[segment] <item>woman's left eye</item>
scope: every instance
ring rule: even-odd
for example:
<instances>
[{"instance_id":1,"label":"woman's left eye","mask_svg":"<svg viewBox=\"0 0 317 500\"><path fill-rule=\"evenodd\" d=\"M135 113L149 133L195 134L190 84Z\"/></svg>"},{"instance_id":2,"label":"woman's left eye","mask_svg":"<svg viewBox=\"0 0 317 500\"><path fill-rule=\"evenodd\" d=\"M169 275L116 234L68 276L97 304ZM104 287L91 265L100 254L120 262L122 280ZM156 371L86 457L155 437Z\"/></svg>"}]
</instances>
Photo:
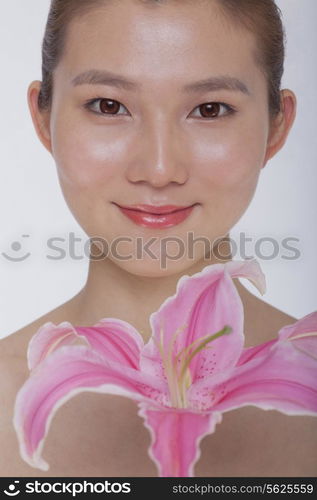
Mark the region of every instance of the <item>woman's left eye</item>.
<instances>
[{"instance_id":1,"label":"woman's left eye","mask_svg":"<svg viewBox=\"0 0 317 500\"><path fill-rule=\"evenodd\" d=\"M224 103L218 102L208 102L200 105L195 108L195 110L200 110L201 115L200 117L208 119L213 119L224 116L228 115L235 112L235 110L230 106ZM221 113L221 108L225 108L225 113Z\"/></svg>"}]
</instances>

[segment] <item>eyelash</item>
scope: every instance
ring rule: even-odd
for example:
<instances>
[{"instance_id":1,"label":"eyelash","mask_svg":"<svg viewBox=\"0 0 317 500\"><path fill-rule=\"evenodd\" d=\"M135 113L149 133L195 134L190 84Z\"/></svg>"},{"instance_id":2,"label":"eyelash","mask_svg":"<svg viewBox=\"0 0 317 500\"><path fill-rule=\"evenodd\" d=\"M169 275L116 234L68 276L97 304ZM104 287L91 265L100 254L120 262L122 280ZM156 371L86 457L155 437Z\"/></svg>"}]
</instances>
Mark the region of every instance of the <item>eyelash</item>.
<instances>
[{"instance_id":1,"label":"eyelash","mask_svg":"<svg viewBox=\"0 0 317 500\"><path fill-rule=\"evenodd\" d=\"M91 99L84 104L84 107L94 114L101 116L113 118L117 116L122 116L119 114L114 114L108 113L110 114L95 111L91 109L93 105L99 101L110 101L114 103L120 104L120 108L121 107L128 109L118 101L108 98L95 98ZM223 115L216 117L205 117L201 116L200 119L211 121L217 119L226 117L236 112L234 108L225 103L221 102L214 101L210 101L201 104L195 107L194 110L198 109L203 106L207 104L218 104L227 108L227 112Z\"/></svg>"}]
</instances>

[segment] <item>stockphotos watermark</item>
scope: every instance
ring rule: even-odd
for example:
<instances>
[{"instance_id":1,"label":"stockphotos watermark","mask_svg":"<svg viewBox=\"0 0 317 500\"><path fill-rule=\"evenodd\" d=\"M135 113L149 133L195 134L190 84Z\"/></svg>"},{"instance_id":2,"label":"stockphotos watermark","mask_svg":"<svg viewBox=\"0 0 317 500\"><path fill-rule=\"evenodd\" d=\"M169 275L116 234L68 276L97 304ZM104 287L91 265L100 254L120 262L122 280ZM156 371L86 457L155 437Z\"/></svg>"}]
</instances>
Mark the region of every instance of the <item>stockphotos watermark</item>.
<instances>
[{"instance_id":1,"label":"stockphotos watermark","mask_svg":"<svg viewBox=\"0 0 317 500\"><path fill-rule=\"evenodd\" d=\"M171 236L146 238L142 237L121 236L109 241L102 237L81 238L77 236L73 231L64 236L53 236L43 242L42 249L44 258L54 261L91 259L99 261L109 258L120 261L152 259L159 262L161 268L166 269L168 261L176 261L184 259L195 260L195 252L200 245L207 261L212 257L225 261L228 257L246 259L256 258L260 260L273 260L278 258L288 260L297 260L302 256L299 247L299 238L288 236L279 239L271 236L251 237L242 232L235 238L224 236L212 241L206 237L197 236L192 232L187 233L186 239ZM38 255L39 249L38 243L33 250L31 245L36 243L30 234L23 234L20 238L8 244L6 249L1 252L2 258L10 262L18 263L31 259L34 254Z\"/></svg>"},{"instance_id":2,"label":"stockphotos watermark","mask_svg":"<svg viewBox=\"0 0 317 500\"><path fill-rule=\"evenodd\" d=\"M131 493L131 483L127 482L113 482L106 480L102 482L90 482L86 480L79 482L55 481L57 482L41 482L37 480L31 482L27 482L23 491L21 489L19 480L16 480L10 484L3 492L6 496L10 497L19 495L20 493L46 494L52 493L65 495L66 494L70 494L75 498L77 494L88 493L102 494L109 493L115 494L118 493Z\"/></svg>"}]
</instances>

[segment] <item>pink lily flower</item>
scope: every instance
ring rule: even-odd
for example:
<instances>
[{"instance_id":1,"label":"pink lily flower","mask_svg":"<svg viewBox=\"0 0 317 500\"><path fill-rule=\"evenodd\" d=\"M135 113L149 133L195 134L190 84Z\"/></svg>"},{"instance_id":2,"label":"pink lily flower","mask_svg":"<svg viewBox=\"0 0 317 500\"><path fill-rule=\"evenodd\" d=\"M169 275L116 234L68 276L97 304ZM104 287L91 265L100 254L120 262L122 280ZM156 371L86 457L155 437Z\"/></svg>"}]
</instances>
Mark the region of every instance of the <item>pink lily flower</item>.
<instances>
[{"instance_id":1,"label":"pink lily flower","mask_svg":"<svg viewBox=\"0 0 317 500\"><path fill-rule=\"evenodd\" d=\"M257 260L244 260L206 266L202 271L191 276L184 276L178 281L176 294L166 299L157 311L150 315L152 338L145 344L140 334L127 322L114 318L105 318L91 327L78 327L66 321L57 325L50 322L43 325L31 339L28 349L28 364L31 374L17 394L13 421L19 442L21 457L33 467L48 471L49 466L41 456L44 443L52 419L59 407L79 392L88 391L126 396L138 402L139 413L151 434L150 457L155 462L160 476L183 477L193 476L194 466L200 455L199 443L204 436L215 431L216 424L221 422L222 413L247 405L253 405L265 410L274 409L289 415L317 415L317 312L313 312L291 325L283 327L278 333L278 338L254 347L244 348L243 317L242 303L232 279L238 277L248 278L261 293L265 293L265 279Z\"/></svg>"}]
</instances>

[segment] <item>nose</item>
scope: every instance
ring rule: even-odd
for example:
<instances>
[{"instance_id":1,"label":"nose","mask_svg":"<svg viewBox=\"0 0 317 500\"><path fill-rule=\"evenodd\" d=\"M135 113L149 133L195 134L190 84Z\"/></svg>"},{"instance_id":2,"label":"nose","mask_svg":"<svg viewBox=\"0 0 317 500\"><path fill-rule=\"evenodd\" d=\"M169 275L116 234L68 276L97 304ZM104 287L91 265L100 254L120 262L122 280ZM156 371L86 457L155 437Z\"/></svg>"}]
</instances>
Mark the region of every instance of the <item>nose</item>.
<instances>
[{"instance_id":1,"label":"nose","mask_svg":"<svg viewBox=\"0 0 317 500\"><path fill-rule=\"evenodd\" d=\"M155 123L147 127L140 136L139 142L134 143L135 153L131 155L126 171L126 175L129 181L134 183L145 182L156 188L161 188L171 183L184 184L188 178L188 171L185 160L185 148L176 132L170 124L162 120L161 123Z\"/></svg>"}]
</instances>

